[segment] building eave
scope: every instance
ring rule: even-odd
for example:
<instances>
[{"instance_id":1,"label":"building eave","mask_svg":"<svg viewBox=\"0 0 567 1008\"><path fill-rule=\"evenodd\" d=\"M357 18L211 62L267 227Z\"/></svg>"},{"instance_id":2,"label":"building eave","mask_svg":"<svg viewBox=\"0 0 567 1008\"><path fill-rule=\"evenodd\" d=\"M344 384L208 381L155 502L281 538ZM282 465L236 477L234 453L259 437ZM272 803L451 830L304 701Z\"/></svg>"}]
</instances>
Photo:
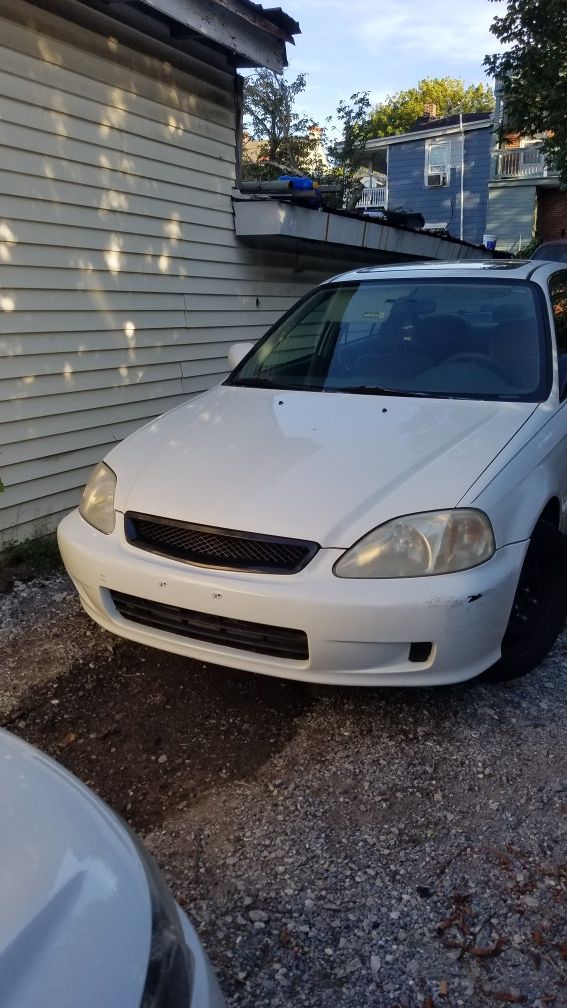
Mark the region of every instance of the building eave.
<instances>
[{"instance_id":1,"label":"building eave","mask_svg":"<svg viewBox=\"0 0 567 1008\"><path fill-rule=\"evenodd\" d=\"M367 141L365 150L369 152L387 147L396 144L405 143L427 139L435 139L446 136L483 129L490 129L494 126L491 118L490 120L478 121L471 123L463 123L462 128L460 125L440 127L437 131L431 128L407 133L377 138Z\"/></svg>"},{"instance_id":2,"label":"building eave","mask_svg":"<svg viewBox=\"0 0 567 1008\"><path fill-rule=\"evenodd\" d=\"M558 175L535 175L519 177L491 178L488 182L489 189L506 188L534 187L539 188L560 188L560 180Z\"/></svg>"},{"instance_id":3,"label":"building eave","mask_svg":"<svg viewBox=\"0 0 567 1008\"><path fill-rule=\"evenodd\" d=\"M300 33L300 25L280 8L266 9L250 0L82 0L87 6L106 13L126 25L143 31L153 16L163 30L164 23L169 27L170 45L182 49L185 40L197 37L226 52L232 65L239 67L266 67L280 73L287 65L286 44L294 44L293 36Z\"/></svg>"},{"instance_id":4,"label":"building eave","mask_svg":"<svg viewBox=\"0 0 567 1008\"><path fill-rule=\"evenodd\" d=\"M490 258L490 253L481 247L457 240L363 219L357 216L327 211L320 212L276 200L247 200L234 198L235 234L242 239L285 244L294 241L313 245L342 248L343 254L362 253L368 257L368 261L438 260L447 261L474 260Z\"/></svg>"}]
</instances>

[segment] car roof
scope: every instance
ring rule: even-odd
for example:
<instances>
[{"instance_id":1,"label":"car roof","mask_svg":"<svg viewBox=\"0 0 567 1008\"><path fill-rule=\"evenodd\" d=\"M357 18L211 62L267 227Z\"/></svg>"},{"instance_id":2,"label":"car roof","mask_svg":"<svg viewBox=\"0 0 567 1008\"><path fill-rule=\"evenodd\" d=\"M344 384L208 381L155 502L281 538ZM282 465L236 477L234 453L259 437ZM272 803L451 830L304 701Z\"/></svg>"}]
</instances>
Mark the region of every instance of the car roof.
<instances>
[{"instance_id":1,"label":"car roof","mask_svg":"<svg viewBox=\"0 0 567 1008\"><path fill-rule=\"evenodd\" d=\"M467 262L435 262L380 265L362 267L334 277L328 282L336 283L357 281L361 282L379 279L414 279L427 278L458 279L462 277L477 278L482 274L495 276L505 271L508 277L516 279L528 279L541 264L528 260L494 260L489 259Z\"/></svg>"},{"instance_id":2,"label":"car roof","mask_svg":"<svg viewBox=\"0 0 567 1008\"><path fill-rule=\"evenodd\" d=\"M540 262L547 261L555 261L564 265L567 260L566 254L567 246L567 239L556 239L556 240L545 242L539 245L537 249L532 253L531 260ZM557 253L557 258L554 257Z\"/></svg>"}]
</instances>

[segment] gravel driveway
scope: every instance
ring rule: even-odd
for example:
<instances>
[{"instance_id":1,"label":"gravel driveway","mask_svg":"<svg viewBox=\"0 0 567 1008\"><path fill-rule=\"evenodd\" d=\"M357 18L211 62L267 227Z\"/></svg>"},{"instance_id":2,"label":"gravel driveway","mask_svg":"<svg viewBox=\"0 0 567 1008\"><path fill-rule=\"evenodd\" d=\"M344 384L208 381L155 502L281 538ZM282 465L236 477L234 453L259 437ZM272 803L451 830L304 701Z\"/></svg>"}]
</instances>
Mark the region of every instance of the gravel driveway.
<instances>
[{"instance_id":1,"label":"gravel driveway","mask_svg":"<svg viewBox=\"0 0 567 1008\"><path fill-rule=\"evenodd\" d=\"M567 635L539 671L511 686L374 691L302 686L205 666L120 641L94 627L83 615L64 575L57 575L0 598L0 708L5 726L47 750L95 788L145 836L180 902L196 922L232 1007L308 1005L312 1008L428 1008L520 1004L536 1007L567 1005Z\"/></svg>"}]
</instances>

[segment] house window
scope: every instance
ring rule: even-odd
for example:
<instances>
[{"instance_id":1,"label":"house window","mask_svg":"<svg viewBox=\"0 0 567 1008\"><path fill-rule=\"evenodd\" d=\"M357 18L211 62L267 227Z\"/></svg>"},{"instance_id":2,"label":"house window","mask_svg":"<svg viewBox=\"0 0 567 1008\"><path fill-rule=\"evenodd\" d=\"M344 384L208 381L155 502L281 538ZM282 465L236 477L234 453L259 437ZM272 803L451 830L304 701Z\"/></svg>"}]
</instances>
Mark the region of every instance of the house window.
<instances>
[{"instance_id":1,"label":"house window","mask_svg":"<svg viewBox=\"0 0 567 1008\"><path fill-rule=\"evenodd\" d=\"M426 148L425 183L426 187L434 187L447 186L449 182L451 145L450 141L435 141L428 144Z\"/></svg>"}]
</instances>

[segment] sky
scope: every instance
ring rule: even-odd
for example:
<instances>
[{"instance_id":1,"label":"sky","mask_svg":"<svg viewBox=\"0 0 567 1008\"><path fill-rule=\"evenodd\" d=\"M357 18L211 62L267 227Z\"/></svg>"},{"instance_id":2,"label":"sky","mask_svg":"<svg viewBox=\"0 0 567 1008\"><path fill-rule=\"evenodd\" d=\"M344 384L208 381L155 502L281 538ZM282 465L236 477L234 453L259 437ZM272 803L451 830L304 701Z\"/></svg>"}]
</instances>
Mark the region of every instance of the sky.
<instances>
[{"instance_id":1,"label":"sky","mask_svg":"<svg viewBox=\"0 0 567 1008\"><path fill-rule=\"evenodd\" d=\"M495 15L504 13L505 5L484 0L281 0L281 7L300 23L302 34L295 37L296 45L287 47L289 63L288 78L303 72L308 75L307 89L298 99L297 111L308 115L321 124L334 113L339 100L359 91L369 91L372 104L382 101L387 94L413 86L424 77L460 76L468 83L488 82L481 64L484 56L499 49L498 41L488 30ZM263 0L264 8L272 5Z\"/></svg>"}]
</instances>

